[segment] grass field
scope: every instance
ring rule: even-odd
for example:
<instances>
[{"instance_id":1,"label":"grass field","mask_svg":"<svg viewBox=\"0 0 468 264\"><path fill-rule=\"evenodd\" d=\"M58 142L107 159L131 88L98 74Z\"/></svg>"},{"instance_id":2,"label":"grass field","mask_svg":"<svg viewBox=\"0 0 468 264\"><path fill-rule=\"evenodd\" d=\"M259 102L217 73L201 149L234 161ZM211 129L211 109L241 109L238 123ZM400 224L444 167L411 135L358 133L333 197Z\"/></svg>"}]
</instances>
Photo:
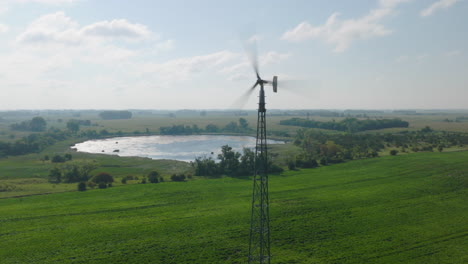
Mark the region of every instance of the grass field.
<instances>
[{"instance_id":1,"label":"grass field","mask_svg":"<svg viewBox=\"0 0 468 264\"><path fill-rule=\"evenodd\" d=\"M468 263L468 152L422 153L354 161L316 169L287 172L270 178L271 226L273 263ZM70 192L14 198L0 199L0 263L245 263L248 245L251 180L222 178L154 184L138 184L78 192Z\"/></svg>"}]
</instances>

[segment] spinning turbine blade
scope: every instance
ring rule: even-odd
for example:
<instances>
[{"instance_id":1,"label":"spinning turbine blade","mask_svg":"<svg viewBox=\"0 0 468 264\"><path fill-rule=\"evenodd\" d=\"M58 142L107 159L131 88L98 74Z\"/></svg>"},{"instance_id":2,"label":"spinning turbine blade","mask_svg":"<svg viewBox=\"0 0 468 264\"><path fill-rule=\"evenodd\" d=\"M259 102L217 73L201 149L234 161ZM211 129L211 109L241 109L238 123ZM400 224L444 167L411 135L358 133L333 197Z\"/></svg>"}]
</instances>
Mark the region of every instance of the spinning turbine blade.
<instances>
[{"instance_id":1,"label":"spinning turbine blade","mask_svg":"<svg viewBox=\"0 0 468 264\"><path fill-rule=\"evenodd\" d=\"M243 109L249 98L255 89L255 88L258 84L259 83L255 83L254 85L245 92L239 97L234 102L230 108L235 109Z\"/></svg>"},{"instance_id":2,"label":"spinning turbine blade","mask_svg":"<svg viewBox=\"0 0 468 264\"><path fill-rule=\"evenodd\" d=\"M257 79L260 79L259 72L258 62L258 58L256 42L255 40L249 40L245 45L245 49L250 62L252 65L257 77Z\"/></svg>"}]
</instances>

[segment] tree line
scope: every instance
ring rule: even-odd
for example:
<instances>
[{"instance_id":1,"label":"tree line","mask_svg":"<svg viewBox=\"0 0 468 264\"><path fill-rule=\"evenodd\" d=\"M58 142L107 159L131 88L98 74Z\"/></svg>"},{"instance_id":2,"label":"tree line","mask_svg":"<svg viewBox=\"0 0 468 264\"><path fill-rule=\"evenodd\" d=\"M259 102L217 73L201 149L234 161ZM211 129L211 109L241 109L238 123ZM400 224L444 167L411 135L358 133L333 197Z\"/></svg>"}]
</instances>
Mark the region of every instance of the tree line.
<instances>
[{"instance_id":1,"label":"tree line","mask_svg":"<svg viewBox=\"0 0 468 264\"><path fill-rule=\"evenodd\" d=\"M30 120L23 121L19 123L16 123L9 126L13 130L22 131L41 132L46 130L47 124L47 123L44 118L37 116L39 117L35 117Z\"/></svg>"},{"instance_id":2,"label":"tree line","mask_svg":"<svg viewBox=\"0 0 468 264\"><path fill-rule=\"evenodd\" d=\"M243 118L239 118L238 122L231 122L224 126L225 127L220 127L214 124L209 124L204 127L206 128L201 128L196 125L175 125L163 127L160 127L160 134L165 135L187 135L205 133L219 133L223 132L236 133L247 133L252 131L252 128L249 127L247 120Z\"/></svg>"},{"instance_id":3,"label":"tree line","mask_svg":"<svg viewBox=\"0 0 468 264\"><path fill-rule=\"evenodd\" d=\"M244 148L242 154L234 150L228 145L221 146L221 154L217 155L218 163L210 157L197 157L194 162L190 162L194 168L196 176L205 176L218 177L224 175L232 177L249 176L254 174L254 170L256 158L255 154L250 148ZM273 163L272 157L269 157L267 166L270 173L279 173L283 171L282 168Z\"/></svg>"},{"instance_id":4,"label":"tree line","mask_svg":"<svg viewBox=\"0 0 468 264\"><path fill-rule=\"evenodd\" d=\"M377 157L378 153L388 148L395 148L402 152L436 151L443 151L445 148L457 146L462 147L468 144L468 133L446 132L440 132L432 130L429 126L417 131L405 131L397 133L375 134L355 134L351 133L335 134L325 133L308 129L302 129L298 130L294 143L302 149L301 153L295 157L292 157L288 162L289 168L300 167L315 167L319 164L325 165L335 163L343 162L348 160ZM390 153L395 156L397 152Z\"/></svg>"},{"instance_id":5,"label":"tree line","mask_svg":"<svg viewBox=\"0 0 468 264\"><path fill-rule=\"evenodd\" d=\"M324 122L299 118L291 118L293 119L281 120L279 125L298 126L308 128L317 128L333 130L341 131L346 132L358 132L362 131L379 129L390 128L402 128L408 127L409 123L398 118L392 119L371 119L361 120L354 118L346 118L338 122L333 121L329 122Z\"/></svg>"}]
</instances>

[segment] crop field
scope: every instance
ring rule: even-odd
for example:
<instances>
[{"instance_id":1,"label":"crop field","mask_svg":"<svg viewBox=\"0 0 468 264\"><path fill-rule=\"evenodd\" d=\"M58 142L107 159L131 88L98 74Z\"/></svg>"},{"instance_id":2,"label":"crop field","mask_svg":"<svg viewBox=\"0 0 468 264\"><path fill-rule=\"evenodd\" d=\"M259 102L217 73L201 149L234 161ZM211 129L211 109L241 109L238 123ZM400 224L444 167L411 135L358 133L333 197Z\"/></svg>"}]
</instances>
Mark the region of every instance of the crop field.
<instances>
[{"instance_id":1,"label":"crop field","mask_svg":"<svg viewBox=\"0 0 468 264\"><path fill-rule=\"evenodd\" d=\"M468 263L468 152L421 153L353 161L331 166L287 172L270 177L272 263ZM4 263L245 263L248 246L251 182L247 179L218 178L178 182L167 182L155 184L135 184L104 189L0 199L0 260Z\"/></svg>"}]
</instances>

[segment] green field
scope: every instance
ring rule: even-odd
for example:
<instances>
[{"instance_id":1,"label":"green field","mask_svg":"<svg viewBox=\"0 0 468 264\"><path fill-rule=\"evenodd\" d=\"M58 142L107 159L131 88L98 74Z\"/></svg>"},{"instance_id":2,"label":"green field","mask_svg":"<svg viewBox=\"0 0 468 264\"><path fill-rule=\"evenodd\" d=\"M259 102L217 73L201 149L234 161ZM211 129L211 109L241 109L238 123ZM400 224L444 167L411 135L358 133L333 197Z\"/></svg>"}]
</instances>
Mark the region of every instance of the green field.
<instances>
[{"instance_id":1,"label":"green field","mask_svg":"<svg viewBox=\"0 0 468 264\"><path fill-rule=\"evenodd\" d=\"M290 171L270 178L272 263L468 263L468 152L422 153L353 161L341 164L300 171ZM0 199L0 263L245 263L247 254L251 185L251 181L246 179L221 178L197 180L179 183L167 182L156 184L135 184L104 189Z\"/></svg>"}]
</instances>

